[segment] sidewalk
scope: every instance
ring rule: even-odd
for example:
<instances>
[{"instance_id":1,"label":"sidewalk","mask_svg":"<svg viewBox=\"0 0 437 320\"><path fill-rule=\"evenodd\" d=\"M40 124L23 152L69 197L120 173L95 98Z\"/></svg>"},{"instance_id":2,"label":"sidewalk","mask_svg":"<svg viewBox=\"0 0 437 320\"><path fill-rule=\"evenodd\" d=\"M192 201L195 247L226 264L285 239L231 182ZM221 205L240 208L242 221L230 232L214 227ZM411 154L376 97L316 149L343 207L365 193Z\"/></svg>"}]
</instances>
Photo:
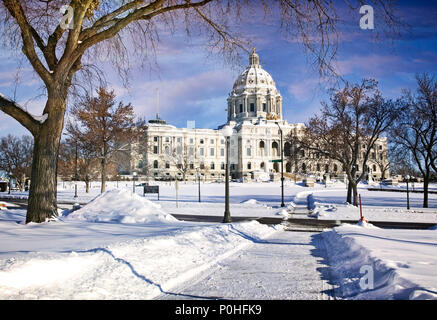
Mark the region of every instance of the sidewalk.
<instances>
[{"instance_id":1,"label":"sidewalk","mask_svg":"<svg viewBox=\"0 0 437 320\"><path fill-rule=\"evenodd\" d=\"M267 239L262 241L253 240L253 245L222 261L214 267L186 285L172 290L175 294L158 296L158 299L248 299L278 300L321 299L331 299L331 288L327 280L329 278L327 265L325 264L326 250L319 234L306 232L289 232L279 231Z\"/></svg>"}]
</instances>

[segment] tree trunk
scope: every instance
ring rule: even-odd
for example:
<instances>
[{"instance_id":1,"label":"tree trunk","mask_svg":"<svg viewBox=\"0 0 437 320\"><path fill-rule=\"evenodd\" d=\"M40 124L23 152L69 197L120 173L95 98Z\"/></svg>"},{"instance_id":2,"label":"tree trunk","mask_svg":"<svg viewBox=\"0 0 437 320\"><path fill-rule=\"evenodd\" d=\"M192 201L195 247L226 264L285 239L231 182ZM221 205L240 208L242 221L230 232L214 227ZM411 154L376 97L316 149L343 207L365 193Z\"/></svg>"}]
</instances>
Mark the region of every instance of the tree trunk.
<instances>
[{"instance_id":1,"label":"tree trunk","mask_svg":"<svg viewBox=\"0 0 437 320\"><path fill-rule=\"evenodd\" d=\"M87 181L85 181L86 185L86 193L89 193L90 187L90 183L87 179Z\"/></svg>"},{"instance_id":2,"label":"tree trunk","mask_svg":"<svg viewBox=\"0 0 437 320\"><path fill-rule=\"evenodd\" d=\"M21 193L22 192L24 192L25 188L26 175L25 177L24 173L21 177L20 183L19 184Z\"/></svg>"},{"instance_id":3,"label":"tree trunk","mask_svg":"<svg viewBox=\"0 0 437 320\"><path fill-rule=\"evenodd\" d=\"M348 182L347 197L347 198L346 202L350 204L352 203L352 188L350 182Z\"/></svg>"},{"instance_id":4,"label":"tree trunk","mask_svg":"<svg viewBox=\"0 0 437 320\"><path fill-rule=\"evenodd\" d=\"M423 208L428 208L428 193L429 179L429 175L425 175L424 177L423 184L423 192L424 190L423 197Z\"/></svg>"},{"instance_id":5,"label":"tree trunk","mask_svg":"<svg viewBox=\"0 0 437 320\"><path fill-rule=\"evenodd\" d=\"M353 205L357 207L358 205L358 196L357 187L357 183L354 182L352 185L353 199Z\"/></svg>"},{"instance_id":6,"label":"tree trunk","mask_svg":"<svg viewBox=\"0 0 437 320\"><path fill-rule=\"evenodd\" d=\"M106 163L105 158L102 158L101 163L101 193L104 193L106 190Z\"/></svg>"},{"instance_id":7,"label":"tree trunk","mask_svg":"<svg viewBox=\"0 0 437 320\"><path fill-rule=\"evenodd\" d=\"M26 223L33 222L40 223L57 216L57 167L58 153L63 124L65 108L65 100L48 99L46 109L52 110L45 122L40 126L38 131L34 137L34 145L30 187L29 191L28 208L26 218ZM52 105L57 103L56 109Z\"/></svg>"}]
</instances>

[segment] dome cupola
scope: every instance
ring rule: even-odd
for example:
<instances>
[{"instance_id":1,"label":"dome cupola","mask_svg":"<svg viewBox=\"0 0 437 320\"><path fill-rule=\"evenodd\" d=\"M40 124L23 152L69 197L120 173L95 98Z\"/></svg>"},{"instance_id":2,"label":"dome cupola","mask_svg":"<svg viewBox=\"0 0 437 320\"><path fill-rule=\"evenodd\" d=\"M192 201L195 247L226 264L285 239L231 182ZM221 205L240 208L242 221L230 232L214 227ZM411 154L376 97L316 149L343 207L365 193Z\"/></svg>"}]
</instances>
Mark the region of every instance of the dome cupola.
<instances>
[{"instance_id":1,"label":"dome cupola","mask_svg":"<svg viewBox=\"0 0 437 320\"><path fill-rule=\"evenodd\" d=\"M271 75L260 66L259 61L259 56L255 51L254 47L249 57L249 65L238 77L233 86L233 89L228 98L228 121L240 121L251 118L278 119L282 119L282 98Z\"/></svg>"}]
</instances>

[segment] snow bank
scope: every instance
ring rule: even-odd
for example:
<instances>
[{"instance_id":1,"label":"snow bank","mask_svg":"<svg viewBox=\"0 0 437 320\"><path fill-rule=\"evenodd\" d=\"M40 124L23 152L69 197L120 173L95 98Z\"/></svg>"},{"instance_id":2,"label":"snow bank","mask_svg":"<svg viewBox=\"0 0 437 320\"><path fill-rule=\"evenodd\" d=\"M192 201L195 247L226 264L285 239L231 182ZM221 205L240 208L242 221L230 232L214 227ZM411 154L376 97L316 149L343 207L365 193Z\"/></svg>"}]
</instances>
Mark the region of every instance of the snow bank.
<instances>
[{"instance_id":1,"label":"snow bank","mask_svg":"<svg viewBox=\"0 0 437 320\"><path fill-rule=\"evenodd\" d=\"M250 199L242 202L241 203L242 205L250 207L251 206L255 206L262 207L270 209L273 208L269 206L264 203L261 202L255 199Z\"/></svg>"},{"instance_id":2,"label":"snow bank","mask_svg":"<svg viewBox=\"0 0 437 320\"><path fill-rule=\"evenodd\" d=\"M259 182L266 182L270 181L270 175L267 173L264 172L262 173L257 177L256 181Z\"/></svg>"},{"instance_id":3,"label":"snow bank","mask_svg":"<svg viewBox=\"0 0 437 320\"><path fill-rule=\"evenodd\" d=\"M152 299L163 293L184 298L175 288L252 243L260 241L282 227L272 227L252 221L233 224L217 224L187 225L183 223L162 224L168 234L160 236L145 236L144 238L118 242L110 245L85 250L53 252L35 252L0 261L0 299ZM85 229L87 222L82 222Z\"/></svg>"},{"instance_id":4,"label":"snow bank","mask_svg":"<svg viewBox=\"0 0 437 320\"><path fill-rule=\"evenodd\" d=\"M68 220L77 220L93 222L137 223L170 222L179 221L171 215L163 211L160 206L126 189L115 189L106 192L97 197L82 208L69 214L66 218Z\"/></svg>"},{"instance_id":5,"label":"snow bank","mask_svg":"<svg viewBox=\"0 0 437 320\"><path fill-rule=\"evenodd\" d=\"M337 298L344 299L437 299L437 259L435 252L437 245L437 232L429 230L398 230L377 228L368 224L364 226L344 224L322 234L325 240L331 269L331 275L336 285L335 294ZM367 287L368 283L367 276L371 276L373 281L373 288Z\"/></svg>"}]
</instances>

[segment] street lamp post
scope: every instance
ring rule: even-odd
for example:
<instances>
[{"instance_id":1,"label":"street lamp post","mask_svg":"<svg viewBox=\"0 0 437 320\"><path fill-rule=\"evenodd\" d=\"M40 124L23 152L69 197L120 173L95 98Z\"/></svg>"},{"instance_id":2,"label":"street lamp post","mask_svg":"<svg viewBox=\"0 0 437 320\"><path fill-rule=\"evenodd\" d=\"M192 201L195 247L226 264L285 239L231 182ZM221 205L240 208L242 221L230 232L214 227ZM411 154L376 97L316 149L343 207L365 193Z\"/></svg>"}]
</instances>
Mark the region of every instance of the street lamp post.
<instances>
[{"instance_id":1,"label":"street lamp post","mask_svg":"<svg viewBox=\"0 0 437 320\"><path fill-rule=\"evenodd\" d=\"M285 207L284 200L284 174L283 176L284 171L283 164L284 160L283 157L284 153L283 146L283 132L278 122L275 122L278 126L280 134L280 138L281 162L281 207Z\"/></svg>"},{"instance_id":2,"label":"street lamp post","mask_svg":"<svg viewBox=\"0 0 437 320\"><path fill-rule=\"evenodd\" d=\"M405 177L407 185L407 207L408 211L410 209L409 194L409 181L410 177L411 176L407 175Z\"/></svg>"},{"instance_id":3,"label":"street lamp post","mask_svg":"<svg viewBox=\"0 0 437 320\"><path fill-rule=\"evenodd\" d=\"M134 171L133 174L133 180L132 178L133 182L133 192L135 195L135 190L136 192L135 187L135 178L137 174L138 173Z\"/></svg>"},{"instance_id":4,"label":"street lamp post","mask_svg":"<svg viewBox=\"0 0 437 320\"><path fill-rule=\"evenodd\" d=\"M222 130L222 134L225 136L226 140L226 155L225 176L225 209L223 223L230 223L231 219L229 207L229 186L230 166L229 162L230 148L230 138L232 134L233 129L229 126L227 124Z\"/></svg>"},{"instance_id":5,"label":"street lamp post","mask_svg":"<svg viewBox=\"0 0 437 320\"><path fill-rule=\"evenodd\" d=\"M200 169L197 173L198 181L198 202L201 202L201 195L200 186L201 176Z\"/></svg>"}]
</instances>

